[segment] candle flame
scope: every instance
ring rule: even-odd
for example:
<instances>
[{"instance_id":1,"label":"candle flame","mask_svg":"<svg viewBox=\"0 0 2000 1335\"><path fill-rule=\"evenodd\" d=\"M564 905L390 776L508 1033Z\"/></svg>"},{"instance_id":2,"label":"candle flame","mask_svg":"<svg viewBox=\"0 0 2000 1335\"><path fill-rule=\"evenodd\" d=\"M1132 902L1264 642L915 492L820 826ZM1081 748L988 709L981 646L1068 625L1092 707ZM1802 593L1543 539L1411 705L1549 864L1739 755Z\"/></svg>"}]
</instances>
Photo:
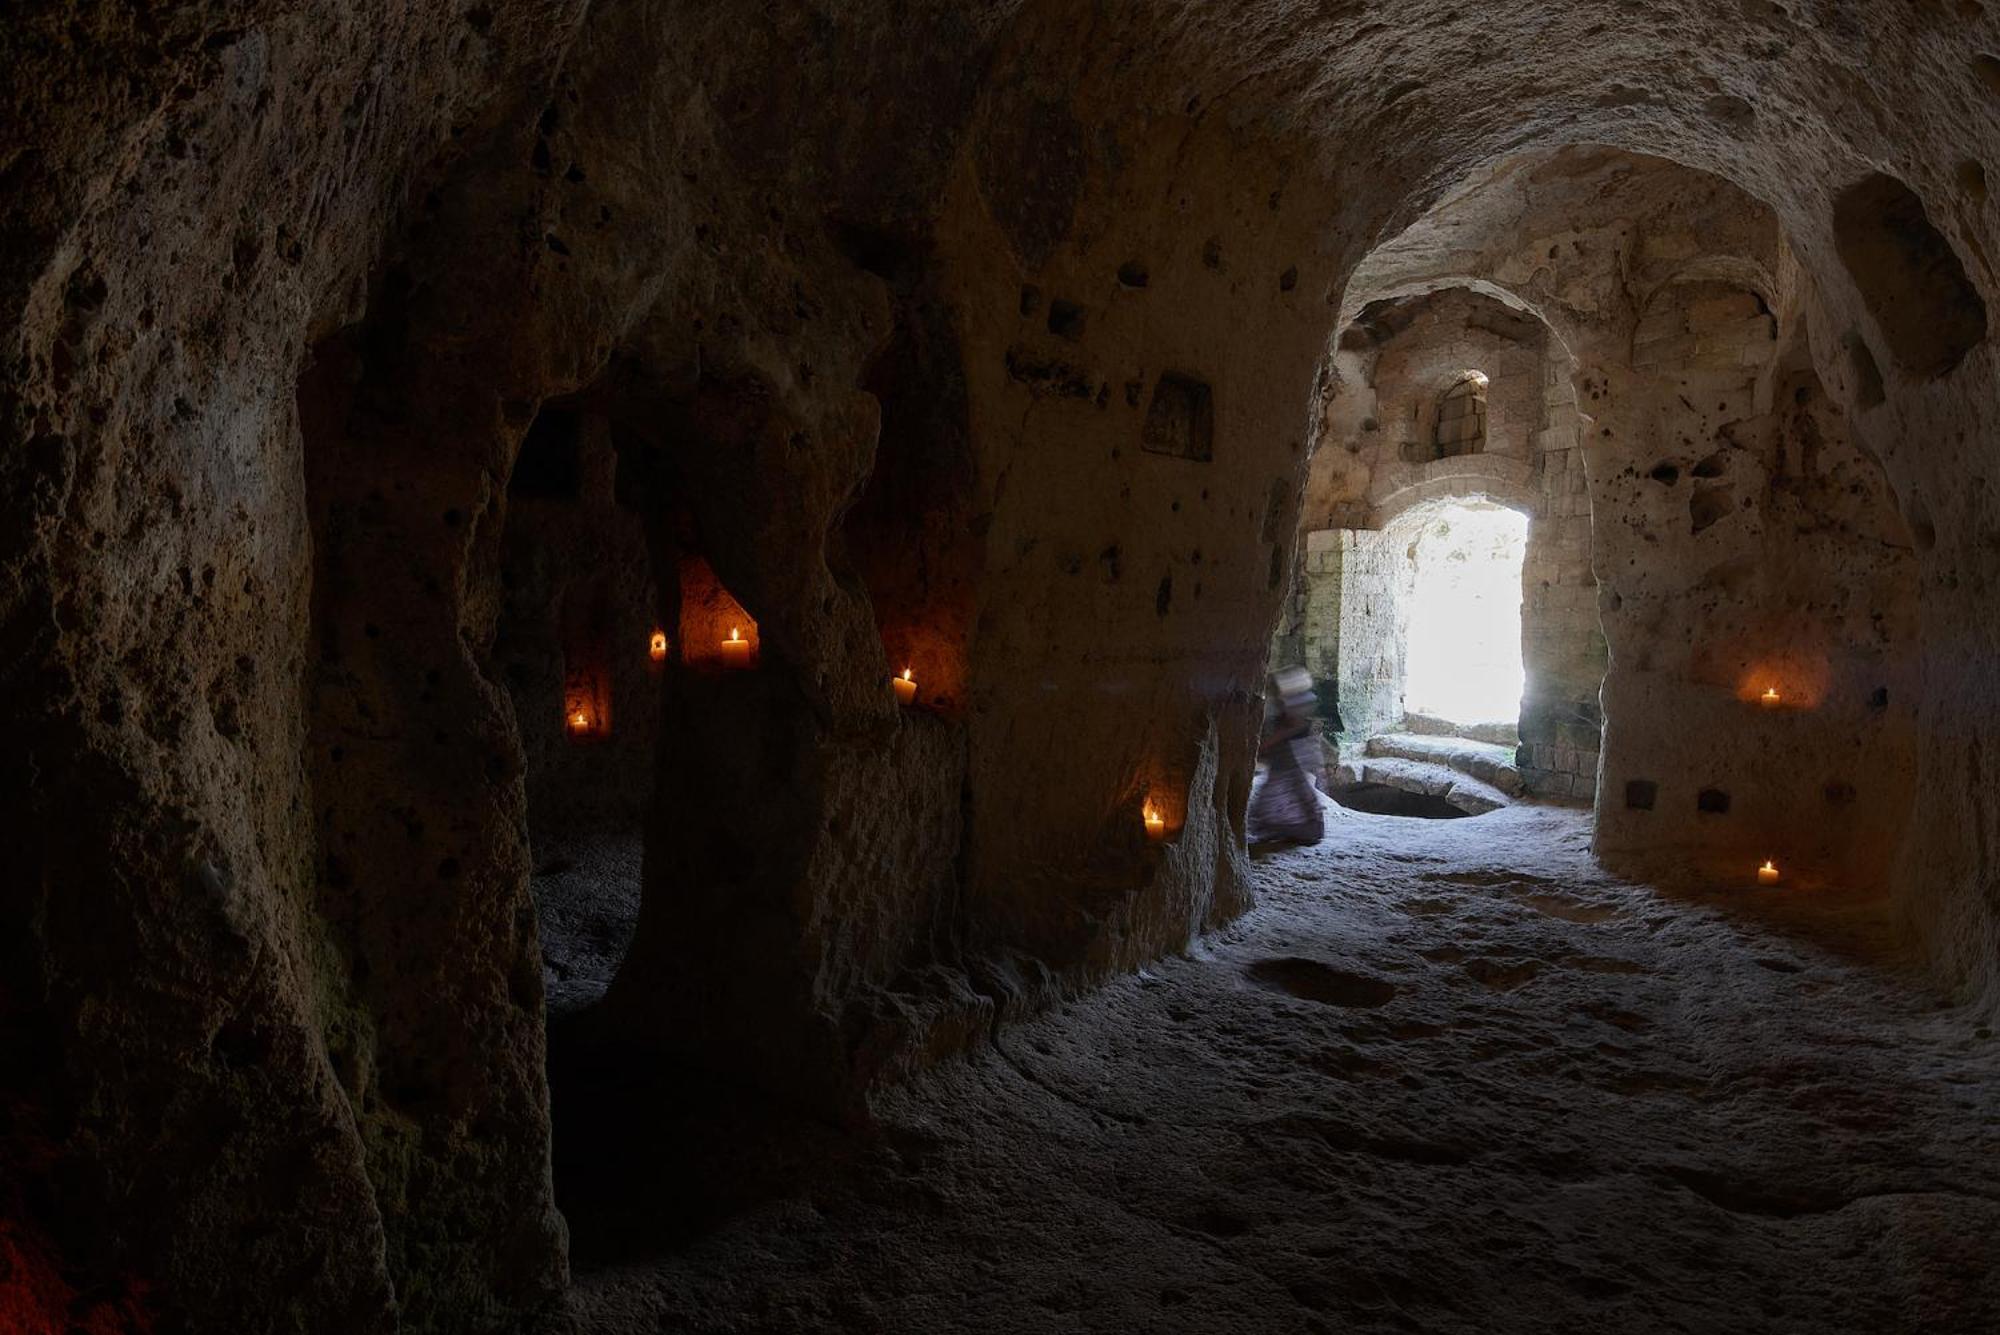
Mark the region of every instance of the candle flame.
<instances>
[{"instance_id":1,"label":"candle flame","mask_svg":"<svg viewBox=\"0 0 2000 1335\"><path fill-rule=\"evenodd\" d=\"M1774 861L1767 860L1759 870L1775 873L1777 870Z\"/></svg>"},{"instance_id":2,"label":"candle flame","mask_svg":"<svg viewBox=\"0 0 2000 1335\"><path fill-rule=\"evenodd\" d=\"M728 638L732 642L740 639L739 628L732 625Z\"/></svg>"},{"instance_id":3,"label":"candle flame","mask_svg":"<svg viewBox=\"0 0 2000 1335\"><path fill-rule=\"evenodd\" d=\"M664 631L656 629L651 635L649 648L651 656L656 660L662 658L666 655L668 644L667 636Z\"/></svg>"},{"instance_id":4,"label":"candle flame","mask_svg":"<svg viewBox=\"0 0 2000 1335\"><path fill-rule=\"evenodd\" d=\"M902 681L913 681L912 668L906 667L902 674Z\"/></svg>"}]
</instances>

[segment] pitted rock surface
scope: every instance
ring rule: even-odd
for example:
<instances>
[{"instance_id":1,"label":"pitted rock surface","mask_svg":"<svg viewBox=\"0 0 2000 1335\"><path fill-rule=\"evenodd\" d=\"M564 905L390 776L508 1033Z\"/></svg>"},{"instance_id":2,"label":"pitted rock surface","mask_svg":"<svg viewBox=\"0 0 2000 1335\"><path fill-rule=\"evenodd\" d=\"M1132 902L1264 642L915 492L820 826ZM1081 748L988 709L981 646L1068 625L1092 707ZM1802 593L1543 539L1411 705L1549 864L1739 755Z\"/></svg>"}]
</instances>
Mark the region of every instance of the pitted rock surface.
<instances>
[{"instance_id":1,"label":"pitted rock surface","mask_svg":"<svg viewBox=\"0 0 2000 1335\"><path fill-rule=\"evenodd\" d=\"M2000 1321L2000 1285L1988 1249L2000 1216L2000 1048L1975 1014L1946 1004L1897 953L1878 903L1802 903L1793 892L1724 887L1674 896L1606 874L1589 860L1587 819L1574 811L1518 805L1471 821L1419 822L1330 811L1328 843L1258 863L1259 907L1187 952L1002 1034L994 1047L928 1074L880 1101L881 1140L842 1143L734 1208L670 1260L598 1266L579 1254L577 1330L1030 1332L1050 1329L1278 1332L1384 1328L1475 1334L1569 1330L1973 1331ZM1845 924L1837 935L1814 934L1829 910Z\"/></svg>"}]
</instances>

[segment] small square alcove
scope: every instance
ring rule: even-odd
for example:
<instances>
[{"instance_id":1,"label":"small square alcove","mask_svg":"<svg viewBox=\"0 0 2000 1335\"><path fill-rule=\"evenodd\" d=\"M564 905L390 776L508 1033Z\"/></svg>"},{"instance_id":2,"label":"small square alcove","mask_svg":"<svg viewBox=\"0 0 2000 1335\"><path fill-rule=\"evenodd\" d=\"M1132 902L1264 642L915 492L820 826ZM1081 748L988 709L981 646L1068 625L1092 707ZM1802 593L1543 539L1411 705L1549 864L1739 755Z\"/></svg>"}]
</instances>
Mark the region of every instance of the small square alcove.
<instances>
[{"instance_id":1,"label":"small square alcove","mask_svg":"<svg viewBox=\"0 0 2000 1335\"><path fill-rule=\"evenodd\" d=\"M1155 386L1142 429L1142 446L1146 451L1203 462L1211 461L1213 448L1213 410L1211 389L1205 382L1179 373L1164 372Z\"/></svg>"},{"instance_id":2,"label":"small square alcove","mask_svg":"<svg viewBox=\"0 0 2000 1335\"><path fill-rule=\"evenodd\" d=\"M1635 779L1628 780L1625 786L1625 805L1629 810L1652 811L1657 803L1658 785L1655 781Z\"/></svg>"}]
</instances>

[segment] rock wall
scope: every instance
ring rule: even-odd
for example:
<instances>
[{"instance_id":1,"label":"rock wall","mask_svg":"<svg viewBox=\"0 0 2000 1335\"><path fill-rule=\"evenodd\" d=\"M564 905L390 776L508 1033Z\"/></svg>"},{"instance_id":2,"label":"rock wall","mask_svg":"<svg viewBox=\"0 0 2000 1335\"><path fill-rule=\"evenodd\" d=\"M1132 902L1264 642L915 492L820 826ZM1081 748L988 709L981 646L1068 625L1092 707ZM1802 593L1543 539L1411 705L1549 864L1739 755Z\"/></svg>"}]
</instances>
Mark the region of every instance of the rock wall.
<instances>
[{"instance_id":1,"label":"rock wall","mask_svg":"<svg viewBox=\"0 0 2000 1335\"><path fill-rule=\"evenodd\" d=\"M464 1162L408 1121L373 1154L345 1056L363 1019L352 1003L341 851L316 839L324 742L305 704L315 660L313 550L298 385L309 346L361 313L385 240L448 160L453 133L475 137L514 111L510 90L541 79L574 16L553 5L413 12L385 4L300 12L237 4L89 16L39 4L11 17L0 43L17 78L5 96L4 355L0 609L7 722L19 759L5 767L6 840L18 861L4 896L6 1177L34 1202L24 1227L79 1294L128 1294L133 1323L172 1328L382 1330L427 1320L423 1285L398 1286L386 1256L410 1257L469 1323L487 1321L561 1282L560 1226L534 1182L546 1158L537 1015L464 1048L505 1092L479 1108L497 1131L482 1150L482 1187L442 1186ZM430 943L503 978L512 923L455 941L433 920ZM431 995L428 1024L408 1042L450 1061L453 994ZM449 763L484 785L486 753L455 733ZM417 992L434 980L380 958L375 985ZM352 783L399 763L356 755ZM432 885L443 853L419 860Z\"/></svg>"},{"instance_id":2,"label":"rock wall","mask_svg":"<svg viewBox=\"0 0 2000 1335\"><path fill-rule=\"evenodd\" d=\"M972 659L965 883L967 940L981 978L1008 1004L1035 1002L1136 964L1237 913L1248 903L1242 835L1269 631L1295 562L1299 491L1315 427L1304 412L1316 374L1332 260L1314 238L1329 205L1319 186L1253 136L1193 104L1170 116L1133 115L1110 86L1071 107L1057 101L1065 87L1087 87L1098 54L1079 50L1074 63L996 88L982 109L971 161L954 183L941 248L953 276L979 473L984 557ZM1017 31L1016 42L1053 48L1065 20L1051 11ZM1149 802L1166 818L1166 839L1149 844L1141 815ZM1214 340L1214 327L1260 329L1257 340Z\"/></svg>"},{"instance_id":3,"label":"rock wall","mask_svg":"<svg viewBox=\"0 0 2000 1335\"><path fill-rule=\"evenodd\" d=\"M1881 886L1908 819L1913 793L1917 681L1915 552L1879 466L1856 446L1797 342L1781 357L1775 319L1754 292L1705 283L1676 285L1656 296L1636 330L1632 372L1599 379L1599 433L1609 432L1624 466L1603 472L1593 493L1600 510L1622 516L1599 550L1615 669L1605 691L1611 737L1600 800L1598 847L1609 858L1658 853L1715 877L1741 881L1767 857L1798 881ZM1649 340L1663 318L1684 332Z\"/></svg>"},{"instance_id":4,"label":"rock wall","mask_svg":"<svg viewBox=\"0 0 2000 1335\"><path fill-rule=\"evenodd\" d=\"M1599 852L1658 876L1687 872L1740 883L1767 857L1801 881L1881 885L1910 811L1915 719L1900 672L1915 666L1915 578L1909 542L1880 468L1857 446L1815 373L1806 281L1769 211L1713 177L1630 155L1578 150L1503 168L1373 255L1354 280L1362 292L1427 289L1453 273L1516 295L1550 319L1572 359L1580 435L1568 456L1543 461L1544 495L1569 524L1556 549L1595 567L1593 580L1561 573L1523 613L1529 627L1572 616L1547 678L1583 683L1602 669L1584 619L1600 619L1611 662L1603 690L1604 756L1567 783L1597 798ZM1578 690L1536 700L1533 668L1523 736L1529 772L1596 758L1597 703ZM1778 690L1778 706L1758 704L1765 689Z\"/></svg>"},{"instance_id":5,"label":"rock wall","mask_svg":"<svg viewBox=\"0 0 2000 1335\"><path fill-rule=\"evenodd\" d=\"M575 839L640 829L651 806L650 779L658 741L662 678L680 627L669 627L654 583L654 562L630 470L622 471L606 418L572 408L545 404L528 429L508 488L507 515L500 551L492 671L508 694L520 740L531 849L535 856Z\"/></svg>"},{"instance_id":6,"label":"rock wall","mask_svg":"<svg viewBox=\"0 0 2000 1335\"><path fill-rule=\"evenodd\" d=\"M215 2L128 15L33 3L6 26L0 269L8 328L0 388L0 697L17 754L0 796L15 873L0 896L3 1180L32 1204L17 1240L87 1300L172 1329L482 1330L526 1319L561 1288L565 1241L552 1199L523 733L495 653L516 455L545 401L587 402L609 425L680 656L662 670L643 922L607 1008L630 1043L853 1114L873 1082L976 1037L992 1015L1087 985L1242 907L1240 834L1263 654L1289 579L1330 340L1366 302L1472 278L1520 295L1572 351L1600 545L1616 502L1689 556L1667 573L1637 529L1595 555L1612 661L1604 774L1661 784L1646 843L1700 840L1727 861L1829 809L1856 814L1851 839L1801 853L1854 875L1888 856L1897 758L1914 752L1914 802L1890 886L1941 976L1970 995L2000 984L1990 487L2000 372L1990 334L1995 17L1972 6L1416 5L1397 11L1128 3L705 10L664 0L501 4L296 10ZM1648 435L1674 384L1712 369L1631 359L1649 297L1675 280L1758 293L1779 330L1755 384L1679 410L1693 440ZM1733 796L1727 827L1693 813L1644 747L1649 717L1699 739L1754 718L1765 748L1682 765ZM1744 716L1733 678L1785 615L1827 695L1810 711ZM757 666L725 674L701 650L732 602L755 623ZM1621 633L1674 643L1714 613L1728 633L1648 673ZM1815 759L1769 811L1748 800L1782 744ZM1653 466L1729 448L1725 477L1656 481ZM1657 154L1714 174L1663 178L1574 143ZM936 685L918 713L898 709L886 679L904 664ZM1694 534L1693 497L1721 480L1735 508ZM1170 838L1146 844L1138 810L1163 805ZM1645 822L1607 819L1607 849Z\"/></svg>"}]
</instances>

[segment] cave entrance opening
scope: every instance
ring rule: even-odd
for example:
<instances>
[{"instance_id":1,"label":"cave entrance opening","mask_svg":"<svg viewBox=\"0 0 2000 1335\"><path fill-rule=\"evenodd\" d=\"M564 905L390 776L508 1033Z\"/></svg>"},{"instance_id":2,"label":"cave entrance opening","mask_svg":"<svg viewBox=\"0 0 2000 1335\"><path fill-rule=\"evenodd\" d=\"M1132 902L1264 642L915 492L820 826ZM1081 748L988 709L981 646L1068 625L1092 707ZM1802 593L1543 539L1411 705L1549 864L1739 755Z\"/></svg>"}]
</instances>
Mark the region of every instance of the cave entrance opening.
<instances>
[{"instance_id":1,"label":"cave entrance opening","mask_svg":"<svg viewBox=\"0 0 2000 1335\"><path fill-rule=\"evenodd\" d=\"M1411 566L1404 697L1405 715L1479 733L1515 731L1526 679L1522 651L1522 576L1528 536L1528 516L1491 504L1450 504L1438 510L1408 549Z\"/></svg>"},{"instance_id":2,"label":"cave entrance opening","mask_svg":"<svg viewBox=\"0 0 2000 1335\"><path fill-rule=\"evenodd\" d=\"M1351 314L1330 347L1322 445L1313 456L1302 503L1303 550L1293 604L1273 647L1276 661L1306 666L1324 703L1326 737L1339 748L1326 767L1327 791L1415 815L1438 809L1434 796L1473 816L1521 798L1594 801L1603 726L1601 690L1608 658L1598 613L1590 472L1583 447L1575 358L1565 337L1528 302L1487 282L1411 282L1390 259L1397 242L1358 269L1342 307Z\"/></svg>"},{"instance_id":3,"label":"cave entrance opening","mask_svg":"<svg viewBox=\"0 0 2000 1335\"><path fill-rule=\"evenodd\" d=\"M1528 675L1524 650L1525 590L1532 530L1529 512L1476 491L1420 503L1393 514L1380 528L1336 531L1321 546L1337 555L1311 578L1321 656L1337 669L1339 755L1328 768L1328 792L1344 806L1376 814L1438 819L1478 815L1508 804L1523 791L1517 764Z\"/></svg>"}]
</instances>

